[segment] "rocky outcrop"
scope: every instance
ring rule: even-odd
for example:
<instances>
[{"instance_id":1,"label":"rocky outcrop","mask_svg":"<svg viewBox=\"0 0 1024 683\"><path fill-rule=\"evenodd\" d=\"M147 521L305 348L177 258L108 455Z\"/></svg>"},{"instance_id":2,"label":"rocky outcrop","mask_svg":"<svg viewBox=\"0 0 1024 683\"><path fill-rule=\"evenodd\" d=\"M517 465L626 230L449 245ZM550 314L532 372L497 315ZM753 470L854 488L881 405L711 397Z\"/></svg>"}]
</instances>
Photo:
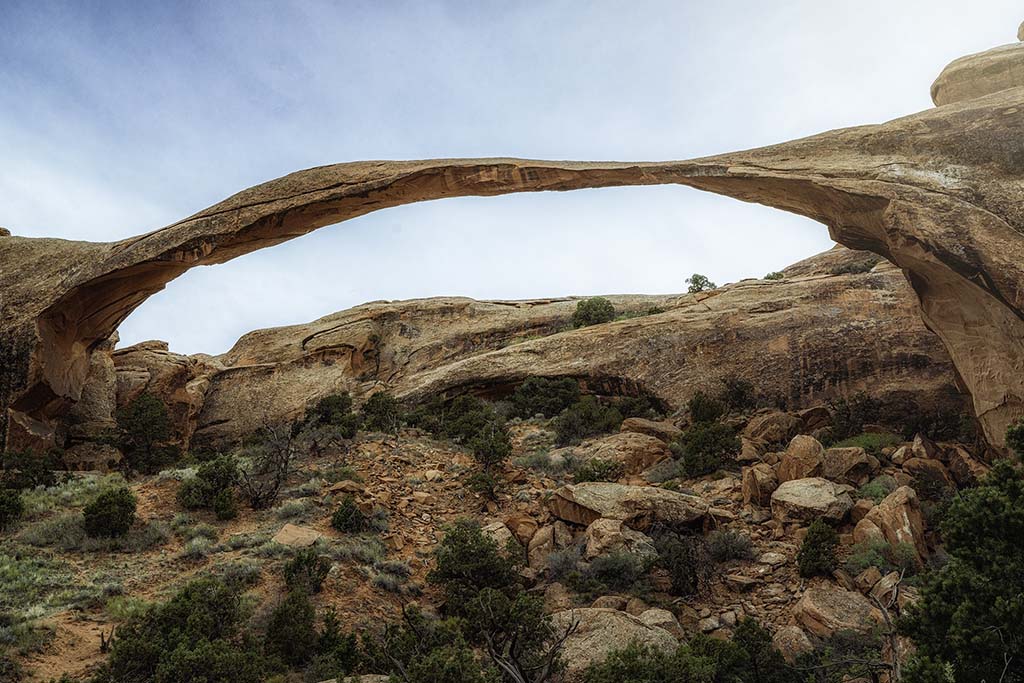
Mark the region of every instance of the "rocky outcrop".
<instances>
[{"instance_id":1,"label":"rocky outcrop","mask_svg":"<svg viewBox=\"0 0 1024 683\"><path fill-rule=\"evenodd\" d=\"M931 87L932 100L939 106L951 104L974 99L1016 88L1024 85L1024 43L1016 43L1002 46L960 58L954 61L943 70Z\"/></svg>"},{"instance_id":2,"label":"rocky outcrop","mask_svg":"<svg viewBox=\"0 0 1024 683\"><path fill-rule=\"evenodd\" d=\"M937 101L953 103L879 125L837 130L774 146L689 161L642 163L557 162L508 159L355 162L300 171L244 191L189 218L154 232L112 244L0 236L0 366L4 367L0 393L7 443L52 441L57 425L81 396L89 372L91 354L139 304L190 268L218 263L375 210L444 197L629 185L680 184L792 211L826 224L834 240L851 247L875 251L902 269L917 296L924 321L944 342L989 440L1001 446L1006 426L1024 411L1024 208L1019 197L1024 168L1016 142L1024 137L1024 86L1019 69L1005 67L989 86ZM450 387L482 374L466 372L425 377L410 392ZM708 326L701 330L705 346L731 341ZM717 295L696 297L712 308ZM878 340L878 349L892 348Z\"/></svg>"},{"instance_id":3,"label":"rocky outcrop","mask_svg":"<svg viewBox=\"0 0 1024 683\"><path fill-rule=\"evenodd\" d=\"M885 498L881 503L874 507L859 521L854 529L854 539L859 542L874 540L884 541L894 546L905 545L914 548L920 560L928 557L928 550L924 533L924 523L919 500L913 489L907 486L902 486Z\"/></svg>"},{"instance_id":4,"label":"rocky outcrop","mask_svg":"<svg viewBox=\"0 0 1024 683\"><path fill-rule=\"evenodd\" d=\"M604 608L580 608L552 614L552 624L556 632L564 632L575 623L576 629L564 643L562 658L567 664L567 674L572 677L594 663L602 661L613 651L620 650L634 643L667 653L679 646L676 638L662 628L648 624L639 618L622 611Z\"/></svg>"}]
</instances>

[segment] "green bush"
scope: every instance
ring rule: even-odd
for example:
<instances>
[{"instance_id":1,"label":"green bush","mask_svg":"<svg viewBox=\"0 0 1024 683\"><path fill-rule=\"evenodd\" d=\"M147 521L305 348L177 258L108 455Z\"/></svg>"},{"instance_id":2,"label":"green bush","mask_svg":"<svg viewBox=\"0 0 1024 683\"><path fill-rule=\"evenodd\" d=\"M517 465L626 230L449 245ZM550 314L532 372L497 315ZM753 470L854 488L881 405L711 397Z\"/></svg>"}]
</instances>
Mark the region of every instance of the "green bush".
<instances>
[{"instance_id":1,"label":"green bush","mask_svg":"<svg viewBox=\"0 0 1024 683\"><path fill-rule=\"evenodd\" d=\"M685 280L685 281L688 286L688 293L693 294L716 289L718 286L707 277L697 273L694 274Z\"/></svg>"},{"instance_id":2,"label":"green bush","mask_svg":"<svg viewBox=\"0 0 1024 683\"><path fill-rule=\"evenodd\" d=\"M699 422L688 429L669 448L682 465L683 471L690 477L696 477L713 472L720 468L725 460L735 455L740 449L741 443L733 428L727 425L715 422Z\"/></svg>"},{"instance_id":3,"label":"green bush","mask_svg":"<svg viewBox=\"0 0 1024 683\"><path fill-rule=\"evenodd\" d=\"M562 446L578 443L585 438L617 430L623 421L621 413L613 407L603 405L594 396L586 396L562 412L554 421L557 444Z\"/></svg>"},{"instance_id":4,"label":"green bush","mask_svg":"<svg viewBox=\"0 0 1024 683\"><path fill-rule=\"evenodd\" d=\"M469 446L473 453L475 460L486 468L493 468L505 462L511 454L512 450L511 442L507 431L503 425L497 422L491 422L480 430L469 442Z\"/></svg>"},{"instance_id":5,"label":"green bush","mask_svg":"<svg viewBox=\"0 0 1024 683\"><path fill-rule=\"evenodd\" d=\"M831 441L838 442L860 434L864 431L865 424L877 422L880 411L880 403L863 392L856 394L849 398L840 398L830 403L830 411L832 415L832 424L830 428Z\"/></svg>"},{"instance_id":6,"label":"green bush","mask_svg":"<svg viewBox=\"0 0 1024 683\"><path fill-rule=\"evenodd\" d=\"M503 482L490 471L486 469L468 475L464 483L468 489L490 501L496 501L500 492L504 486Z\"/></svg>"},{"instance_id":7,"label":"green bush","mask_svg":"<svg viewBox=\"0 0 1024 683\"><path fill-rule=\"evenodd\" d=\"M290 591L299 591L309 594L319 593L331 569L330 561L319 555L314 548L306 548L298 551L294 557L286 563L283 571L286 585Z\"/></svg>"},{"instance_id":8,"label":"green bush","mask_svg":"<svg viewBox=\"0 0 1024 683\"><path fill-rule=\"evenodd\" d=\"M381 392L371 396L362 406L362 421L364 429L390 434L398 434L403 422L403 412L399 403L392 395L386 392Z\"/></svg>"},{"instance_id":9,"label":"green bush","mask_svg":"<svg viewBox=\"0 0 1024 683\"><path fill-rule=\"evenodd\" d=\"M893 571L898 571L907 576L912 576L916 573L918 566L917 552L912 544L902 543L894 546L881 539L863 541L852 545L844 566L848 573L854 576L873 566L879 569L883 575Z\"/></svg>"},{"instance_id":10,"label":"green bush","mask_svg":"<svg viewBox=\"0 0 1024 683\"><path fill-rule=\"evenodd\" d=\"M177 495L179 503L187 510L210 509L217 512L218 518L227 519L232 517L220 517L224 514L237 513L233 488L238 483L239 474L235 460L229 456L219 456L200 465L195 476L182 482Z\"/></svg>"},{"instance_id":11,"label":"green bush","mask_svg":"<svg viewBox=\"0 0 1024 683\"><path fill-rule=\"evenodd\" d=\"M468 617L476 616L474 601L482 589L488 588L515 592L519 586L518 566L511 556L502 553L496 541L485 534L479 525L472 521L464 520L455 523L448 528L442 541L435 550L435 566L428 575L427 580L441 588L446 600L446 609L450 615Z\"/></svg>"},{"instance_id":12,"label":"green bush","mask_svg":"<svg viewBox=\"0 0 1024 683\"><path fill-rule=\"evenodd\" d=\"M238 636L243 619L238 593L216 578L193 580L165 603L155 605L136 618L132 618L118 628L109 659L96 680L103 683L136 683L141 680L157 683L257 683L266 677L267 663L259 650Z\"/></svg>"},{"instance_id":13,"label":"green bush","mask_svg":"<svg viewBox=\"0 0 1024 683\"><path fill-rule=\"evenodd\" d=\"M549 418L557 415L580 399L579 383L575 379L569 378L558 378L530 377L517 387L510 399L513 406L513 415L527 419L539 414Z\"/></svg>"},{"instance_id":14,"label":"green bush","mask_svg":"<svg viewBox=\"0 0 1024 683\"><path fill-rule=\"evenodd\" d=\"M596 458L585 461L573 470L574 478L577 483L588 482L616 482L624 475L625 471L623 463L616 461Z\"/></svg>"},{"instance_id":15,"label":"green bush","mask_svg":"<svg viewBox=\"0 0 1024 683\"><path fill-rule=\"evenodd\" d=\"M172 423L166 406L161 400L148 393L142 393L118 412L117 417L118 425L122 433L121 446L127 465L134 470L147 474L154 473L166 465L175 461L179 455L178 447L167 443L173 438Z\"/></svg>"},{"instance_id":16,"label":"green bush","mask_svg":"<svg viewBox=\"0 0 1024 683\"><path fill-rule=\"evenodd\" d=\"M0 488L20 490L33 489L39 487L51 487L57 484L56 470L61 469L62 465L59 451L52 450L40 455L31 449L21 451L7 451L0 453Z\"/></svg>"},{"instance_id":17,"label":"green bush","mask_svg":"<svg viewBox=\"0 0 1024 683\"><path fill-rule=\"evenodd\" d=\"M950 664L936 661L927 657L913 656L902 671L902 683L956 683L955 672Z\"/></svg>"},{"instance_id":18,"label":"green bush","mask_svg":"<svg viewBox=\"0 0 1024 683\"><path fill-rule=\"evenodd\" d=\"M335 529L344 533L360 533L369 530L369 519L359 508L353 495L346 495L337 509L332 516L331 522L331 526Z\"/></svg>"},{"instance_id":19,"label":"green bush","mask_svg":"<svg viewBox=\"0 0 1024 683\"><path fill-rule=\"evenodd\" d=\"M585 582L593 582L597 584L595 592L602 593L628 591L644 578L652 563L645 558L629 552L621 551L595 557L582 574L581 579Z\"/></svg>"},{"instance_id":20,"label":"green bush","mask_svg":"<svg viewBox=\"0 0 1024 683\"><path fill-rule=\"evenodd\" d=\"M876 457L880 457L884 448L897 446L902 443L902 437L896 434L888 433L864 433L844 439L830 445L837 448L848 447L861 447L868 453Z\"/></svg>"},{"instance_id":21,"label":"green bush","mask_svg":"<svg viewBox=\"0 0 1024 683\"><path fill-rule=\"evenodd\" d=\"M231 488L226 488L219 491L214 498L212 508L217 519L222 521L229 520L236 518L238 513L238 506L234 490Z\"/></svg>"},{"instance_id":22,"label":"green bush","mask_svg":"<svg viewBox=\"0 0 1024 683\"><path fill-rule=\"evenodd\" d=\"M734 411L744 411L751 410L757 407L758 398L754 385L749 381L734 375L725 377L722 381L723 387L719 400L728 409Z\"/></svg>"},{"instance_id":23,"label":"green bush","mask_svg":"<svg viewBox=\"0 0 1024 683\"><path fill-rule=\"evenodd\" d=\"M578 328L610 322L615 319L615 308L608 299L601 297L594 297L578 302L572 318L573 327Z\"/></svg>"},{"instance_id":24,"label":"green bush","mask_svg":"<svg viewBox=\"0 0 1024 683\"><path fill-rule=\"evenodd\" d=\"M303 590L289 592L283 600L273 609L268 620L265 643L268 654L279 657L283 662L291 666L299 666L309 661L316 652L318 636L315 626L315 610L307 594Z\"/></svg>"},{"instance_id":25,"label":"green bush","mask_svg":"<svg viewBox=\"0 0 1024 683\"><path fill-rule=\"evenodd\" d=\"M83 509L84 523L84 528L86 535L92 538L114 538L124 536L134 524L136 509L136 498L127 487L122 487L103 492L91 503Z\"/></svg>"},{"instance_id":26,"label":"green bush","mask_svg":"<svg viewBox=\"0 0 1024 683\"><path fill-rule=\"evenodd\" d=\"M900 627L915 641L920 656L929 658L937 665L951 664L957 681L1024 681L1024 631L1019 627L1024 620L1024 604L1020 597L1021 578L1024 574L1024 473L1008 459L998 460L979 486L961 492L951 503L940 529L951 559L943 567L926 575L920 588L921 599L912 607Z\"/></svg>"},{"instance_id":27,"label":"green bush","mask_svg":"<svg viewBox=\"0 0 1024 683\"><path fill-rule=\"evenodd\" d=\"M19 520L24 513L24 504L19 491L11 489L0 489L0 531L4 530L10 527Z\"/></svg>"},{"instance_id":28,"label":"green bush","mask_svg":"<svg viewBox=\"0 0 1024 683\"><path fill-rule=\"evenodd\" d=\"M688 408L691 420L695 423L706 423L715 422L725 414L726 407L723 403L702 391L697 391L694 395L688 402Z\"/></svg>"},{"instance_id":29,"label":"green bush","mask_svg":"<svg viewBox=\"0 0 1024 683\"><path fill-rule=\"evenodd\" d=\"M717 562L725 562L733 560L751 560L754 554L752 542L749 535L732 529L718 529L708 534L706 541L709 554L712 559Z\"/></svg>"},{"instance_id":30,"label":"green bush","mask_svg":"<svg viewBox=\"0 0 1024 683\"><path fill-rule=\"evenodd\" d=\"M859 498L872 500L877 504L882 502L887 496L898 488L898 484L892 476L888 475L879 475L859 489L857 494Z\"/></svg>"},{"instance_id":31,"label":"green bush","mask_svg":"<svg viewBox=\"0 0 1024 683\"><path fill-rule=\"evenodd\" d=\"M319 426L329 426L334 428L340 438L350 439L355 437L361 424L360 416L352 412L353 402L348 393L329 395L318 400L316 404L307 410L305 418L306 427Z\"/></svg>"},{"instance_id":32,"label":"green bush","mask_svg":"<svg viewBox=\"0 0 1024 683\"><path fill-rule=\"evenodd\" d=\"M837 531L822 519L816 519L809 527L797 556L798 569L801 576L807 578L819 575L829 576L837 566L836 552L839 541Z\"/></svg>"},{"instance_id":33,"label":"green bush","mask_svg":"<svg viewBox=\"0 0 1024 683\"><path fill-rule=\"evenodd\" d=\"M707 546L702 538L692 535L667 532L658 536L655 541L659 556L658 565L670 573L673 595L686 597L697 594L707 583L711 575L713 563L709 561Z\"/></svg>"},{"instance_id":34,"label":"green bush","mask_svg":"<svg viewBox=\"0 0 1024 683\"><path fill-rule=\"evenodd\" d=\"M785 274L780 271L773 271L766 274L763 279L772 281L776 280L780 280L785 278Z\"/></svg>"}]
</instances>

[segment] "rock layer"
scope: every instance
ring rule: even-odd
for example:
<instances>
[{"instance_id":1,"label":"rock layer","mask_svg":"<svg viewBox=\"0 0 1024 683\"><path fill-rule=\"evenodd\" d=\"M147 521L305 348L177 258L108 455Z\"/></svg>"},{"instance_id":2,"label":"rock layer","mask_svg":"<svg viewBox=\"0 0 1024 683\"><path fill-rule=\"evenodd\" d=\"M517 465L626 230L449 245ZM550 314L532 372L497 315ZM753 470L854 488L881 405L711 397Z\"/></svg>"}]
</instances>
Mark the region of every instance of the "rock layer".
<instances>
[{"instance_id":1,"label":"rock layer","mask_svg":"<svg viewBox=\"0 0 1024 683\"><path fill-rule=\"evenodd\" d=\"M80 397L89 371L91 352L111 336L123 319L144 300L190 268L218 263L378 209L445 197L630 185L681 184L794 212L826 224L837 243L878 253L902 268L918 297L924 322L943 339L990 441L1000 446L1008 422L1024 413L1024 207L1020 200L1024 158L1024 83L1015 69L993 94L960 101L883 124L838 130L774 146L694 160L650 163L560 162L507 159L357 162L309 169L251 188L191 217L155 232L111 244L0 236L0 297L3 307L0 329L0 392L8 442L52 441L57 422Z\"/></svg>"}]
</instances>

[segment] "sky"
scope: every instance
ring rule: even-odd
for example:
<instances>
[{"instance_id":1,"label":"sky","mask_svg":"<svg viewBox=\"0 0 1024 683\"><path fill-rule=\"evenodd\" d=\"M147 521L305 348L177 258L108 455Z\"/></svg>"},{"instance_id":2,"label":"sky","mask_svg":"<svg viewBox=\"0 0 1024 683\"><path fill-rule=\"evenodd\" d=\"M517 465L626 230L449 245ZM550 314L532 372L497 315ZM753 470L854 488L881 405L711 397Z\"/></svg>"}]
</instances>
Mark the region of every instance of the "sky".
<instances>
[{"instance_id":1,"label":"sky","mask_svg":"<svg viewBox=\"0 0 1024 683\"><path fill-rule=\"evenodd\" d=\"M492 0L197 2L0 0L0 224L18 235L101 241L116 240L168 225L247 187L307 167L353 160L496 156L586 160L672 160L750 148L852 125L880 122L932 107L928 88L943 66L960 56L1014 41L1023 13L1018 0L716 0ZM120 326L120 346L160 338L181 353L224 353L245 331L304 322L368 301L452 295L495 299L683 291L685 278L697 271L720 283L760 276L831 247L825 227L804 218L682 187L664 186L440 200L380 211L223 264L191 270L144 303Z\"/></svg>"}]
</instances>

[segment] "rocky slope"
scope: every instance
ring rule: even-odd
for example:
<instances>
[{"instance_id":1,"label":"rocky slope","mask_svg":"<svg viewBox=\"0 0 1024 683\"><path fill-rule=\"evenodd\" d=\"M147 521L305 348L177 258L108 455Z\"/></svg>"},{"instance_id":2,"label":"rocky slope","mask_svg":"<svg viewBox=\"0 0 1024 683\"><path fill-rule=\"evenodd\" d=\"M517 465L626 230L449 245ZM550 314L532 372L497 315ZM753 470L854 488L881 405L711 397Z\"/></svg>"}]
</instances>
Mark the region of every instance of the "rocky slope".
<instances>
[{"instance_id":1,"label":"rocky slope","mask_svg":"<svg viewBox=\"0 0 1024 683\"><path fill-rule=\"evenodd\" d=\"M302 325L254 331L241 338L229 352L218 357L174 355L163 342L149 342L112 352L113 373L102 362L90 381L79 412L108 413L98 424L112 421L111 405L124 405L146 390L166 402L184 443L215 447L236 442L266 422L275 423L300 417L308 404L325 395L346 390L358 399L385 388L410 402L465 392L498 397L530 375L574 377L595 393L655 396L668 410L678 410L698 390L716 391L725 377L746 378L776 403L796 410L862 391L880 398L908 402L924 410L961 407L952 364L937 338L922 325L912 293L898 270L871 254L838 248L791 266L782 280L749 280L697 295L609 297L625 320L573 330L570 321L576 299L505 302L484 302L455 298L370 303Z\"/></svg>"},{"instance_id":2,"label":"rocky slope","mask_svg":"<svg viewBox=\"0 0 1024 683\"><path fill-rule=\"evenodd\" d=\"M53 444L71 406L80 399L90 369L90 355L135 307L190 267L218 263L381 208L445 197L627 185L682 184L799 213L826 224L836 242L881 254L903 270L920 302L924 322L941 338L970 396L987 438L1001 446L1006 426L1024 412L1024 238L1024 211L1020 203L1021 159L1017 143L1024 127L1024 82L1014 56L992 60L984 54L970 57L953 71L969 74L971 64L996 75L946 99L940 86L937 108L878 125L838 130L774 146L689 161L650 163L549 162L512 159L487 159L349 163L301 171L242 192L181 222L142 236L107 244L0 236L0 360L0 401L7 444Z\"/></svg>"}]
</instances>

